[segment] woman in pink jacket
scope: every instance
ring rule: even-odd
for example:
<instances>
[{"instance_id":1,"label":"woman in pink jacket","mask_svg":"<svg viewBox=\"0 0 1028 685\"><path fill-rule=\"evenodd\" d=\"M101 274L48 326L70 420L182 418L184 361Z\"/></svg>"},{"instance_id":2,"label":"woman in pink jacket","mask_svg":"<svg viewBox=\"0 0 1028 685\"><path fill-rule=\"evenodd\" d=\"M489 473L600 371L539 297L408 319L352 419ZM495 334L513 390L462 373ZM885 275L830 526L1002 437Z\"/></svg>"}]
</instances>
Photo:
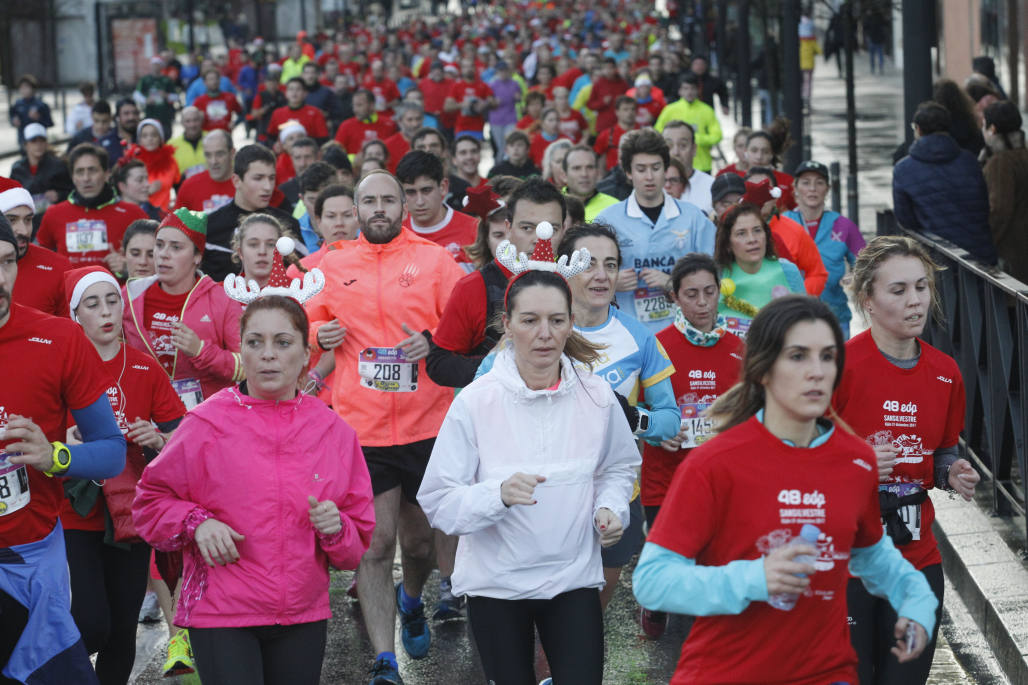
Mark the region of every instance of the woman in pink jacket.
<instances>
[{"instance_id":1,"label":"woman in pink jacket","mask_svg":"<svg viewBox=\"0 0 1028 685\"><path fill-rule=\"evenodd\" d=\"M187 626L200 679L208 683L318 684L330 612L328 566L355 569L368 546L374 526L373 500L369 476L355 431L319 400L297 391L309 360L307 315L295 300L270 294L249 304L241 320L242 362L248 381L222 390L189 413L157 459L145 469L133 507L133 519L141 536L159 550L184 550L183 589L175 624Z\"/></svg>"},{"instance_id":2,"label":"woman in pink jacket","mask_svg":"<svg viewBox=\"0 0 1028 685\"><path fill-rule=\"evenodd\" d=\"M221 284L198 272L198 267L206 245L206 215L180 208L164 218L157 230L154 257L157 273L153 277L131 280L124 288L124 331L127 344L153 356L169 375L176 390L189 410L219 390L243 379L240 357L239 321L242 311L241 304L228 298Z\"/></svg>"}]
</instances>

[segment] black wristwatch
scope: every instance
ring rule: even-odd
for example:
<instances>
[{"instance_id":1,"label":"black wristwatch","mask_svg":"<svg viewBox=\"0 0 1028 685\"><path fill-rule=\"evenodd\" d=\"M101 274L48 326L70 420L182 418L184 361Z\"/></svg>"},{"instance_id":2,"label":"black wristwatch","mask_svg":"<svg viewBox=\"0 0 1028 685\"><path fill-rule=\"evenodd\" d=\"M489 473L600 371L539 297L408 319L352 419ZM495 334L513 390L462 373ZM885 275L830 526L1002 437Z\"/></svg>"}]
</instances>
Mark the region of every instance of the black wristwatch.
<instances>
[{"instance_id":1,"label":"black wristwatch","mask_svg":"<svg viewBox=\"0 0 1028 685\"><path fill-rule=\"evenodd\" d=\"M641 435L648 431L650 423L650 418L648 413L644 410L637 408L638 417L636 427L633 432L637 435Z\"/></svg>"}]
</instances>

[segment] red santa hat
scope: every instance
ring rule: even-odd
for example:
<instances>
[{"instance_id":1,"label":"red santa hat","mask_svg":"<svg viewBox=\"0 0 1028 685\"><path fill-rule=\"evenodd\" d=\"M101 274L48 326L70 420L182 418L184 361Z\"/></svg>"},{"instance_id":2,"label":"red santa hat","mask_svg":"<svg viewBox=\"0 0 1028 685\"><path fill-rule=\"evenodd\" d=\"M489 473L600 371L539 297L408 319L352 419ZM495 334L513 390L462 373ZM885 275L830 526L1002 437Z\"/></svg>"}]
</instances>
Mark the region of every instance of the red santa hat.
<instances>
[{"instance_id":1,"label":"red santa hat","mask_svg":"<svg viewBox=\"0 0 1028 685\"><path fill-rule=\"evenodd\" d=\"M752 203L762 208L769 201L776 200L782 196L782 189L772 185L771 180L766 178L758 183L745 182L746 190L739 201L742 203Z\"/></svg>"},{"instance_id":2,"label":"red santa hat","mask_svg":"<svg viewBox=\"0 0 1028 685\"><path fill-rule=\"evenodd\" d=\"M0 176L0 213L5 213L16 207L22 206L26 206L35 211L34 202L30 193L18 182L12 179Z\"/></svg>"},{"instance_id":3,"label":"red santa hat","mask_svg":"<svg viewBox=\"0 0 1028 685\"><path fill-rule=\"evenodd\" d=\"M468 189L462 203L465 213L485 219L504 207L505 203L495 191L487 185L483 185L478 187Z\"/></svg>"},{"instance_id":4,"label":"red santa hat","mask_svg":"<svg viewBox=\"0 0 1028 685\"><path fill-rule=\"evenodd\" d=\"M117 281L111 273L102 267L93 265L74 269L65 272L64 277L65 293L68 299L70 318L74 321L78 321L75 311L78 307L87 289L91 286L98 283L110 283L120 295L120 287Z\"/></svg>"}]
</instances>

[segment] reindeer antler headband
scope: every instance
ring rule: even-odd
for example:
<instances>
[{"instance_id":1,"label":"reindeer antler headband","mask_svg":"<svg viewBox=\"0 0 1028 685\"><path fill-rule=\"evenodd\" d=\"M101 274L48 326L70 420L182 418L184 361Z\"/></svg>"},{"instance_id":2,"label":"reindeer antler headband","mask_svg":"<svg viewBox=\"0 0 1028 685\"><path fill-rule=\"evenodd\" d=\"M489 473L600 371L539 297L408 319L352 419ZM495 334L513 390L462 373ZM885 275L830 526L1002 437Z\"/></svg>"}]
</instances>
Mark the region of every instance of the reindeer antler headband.
<instances>
[{"instance_id":1,"label":"reindeer antler headband","mask_svg":"<svg viewBox=\"0 0 1028 685\"><path fill-rule=\"evenodd\" d=\"M586 247L575 250L569 259L567 255L563 255L555 262L551 241L553 234L553 226L549 222L543 221L536 226L537 239L531 257L518 252L510 240L505 240L498 245L495 259L514 275L507 287L504 298L505 307L511 286L521 276L531 271L544 271L554 273L562 277L565 281L587 270L590 266L591 256Z\"/></svg>"},{"instance_id":2,"label":"reindeer antler headband","mask_svg":"<svg viewBox=\"0 0 1028 685\"><path fill-rule=\"evenodd\" d=\"M302 284L300 279L287 279L283 257L291 254L295 248L295 242L286 235L277 240L271 275L267 286L260 288L254 279L248 281L242 276L231 274L224 281L225 292L231 299L248 304L264 296L275 295L289 297L302 304L313 297L322 290L325 284L325 278L320 269L314 268L303 275Z\"/></svg>"}]
</instances>

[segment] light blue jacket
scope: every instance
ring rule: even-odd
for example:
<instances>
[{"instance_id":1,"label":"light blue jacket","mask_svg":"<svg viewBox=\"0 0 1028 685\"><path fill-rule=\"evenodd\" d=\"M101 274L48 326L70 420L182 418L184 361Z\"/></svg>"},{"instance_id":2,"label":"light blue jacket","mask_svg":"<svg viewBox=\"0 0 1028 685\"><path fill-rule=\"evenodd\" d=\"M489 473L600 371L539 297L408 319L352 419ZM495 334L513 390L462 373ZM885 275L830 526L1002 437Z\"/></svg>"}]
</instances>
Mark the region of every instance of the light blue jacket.
<instances>
[{"instance_id":1,"label":"light blue jacket","mask_svg":"<svg viewBox=\"0 0 1028 685\"><path fill-rule=\"evenodd\" d=\"M821 218L814 240L828 274L828 279L820 299L830 307L840 322L848 322L852 317L846 294L840 282L846 271L847 264L852 266L859 251L863 248L865 243L857 226L850 220L833 211L825 211ZM783 214L804 226L804 220L799 210L790 210Z\"/></svg>"},{"instance_id":2,"label":"light blue jacket","mask_svg":"<svg viewBox=\"0 0 1028 685\"><path fill-rule=\"evenodd\" d=\"M622 257L623 268L631 268L638 272L646 268L654 268L669 274L677 260L692 251L713 255L716 229L713 223L696 207L690 203L676 199L665 193L662 211L655 225L643 212L633 191L628 198L603 210L596 218L596 223L604 223L612 227L617 235ZM617 292L616 299L620 310L638 319L635 292ZM654 334L671 324L673 314L642 321Z\"/></svg>"}]
</instances>

